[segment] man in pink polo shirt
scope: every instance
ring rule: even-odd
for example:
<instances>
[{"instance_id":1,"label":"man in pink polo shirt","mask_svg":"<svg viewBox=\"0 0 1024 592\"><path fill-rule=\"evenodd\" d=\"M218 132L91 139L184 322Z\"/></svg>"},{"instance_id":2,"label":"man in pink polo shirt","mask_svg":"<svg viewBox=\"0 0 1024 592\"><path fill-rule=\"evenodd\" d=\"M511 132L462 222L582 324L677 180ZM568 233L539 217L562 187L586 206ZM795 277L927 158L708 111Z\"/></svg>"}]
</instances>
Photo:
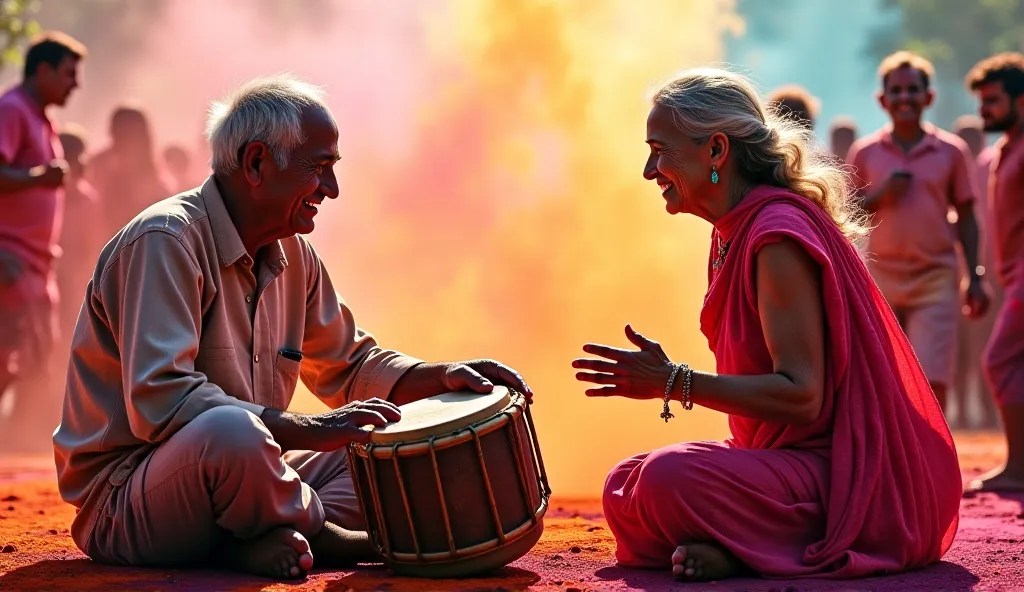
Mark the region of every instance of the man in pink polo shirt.
<instances>
[{"instance_id":1,"label":"man in pink polo shirt","mask_svg":"<svg viewBox=\"0 0 1024 592\"><path fill-rule=\"evenodd\" d=\"M891 117L891 124L853 143L847 160L865 186L861 191L864 206L873 216L874 229L868 241L868 268L908 336L940 403L945 407L946 392L955 366L957 318L960 310L957 267L956 240L962 247L969 277L965 287L965 313L972 318L983 315L989 304L978 266L978 229L973 210L976 195L973 160L964 140L922 121L923 112L934 100L934 91L928 86L934 71L928 60L908 52L898 52L885 59L878 69L882 87L877 99ZM955 232L946 215L955 207L958 216Z\"/></svg>"},{"instance_id":2,"label":"man in pink polo shirt","mask_svg":"<svg viewBox=\"0 0 1024 592\"><path fill-rule=\"evenodd\" d=\"M969 483L968 488L975 491L1024 491L1024 140L1021 136L1024 128L1024 55L1017 53L1003 53L979 62L966 77L966 84L977 96L980 102L979 113L987 132L1004 132L993 147L988 183L992 234L997 275L1003 289L1003 301L983 357L983 367L991 390L1000 408L1008 445L1008 457L1005 466L994 470Z\"/></svg>"},{"instance_id":3,"label":"man in pink polo shirt","mask_svg":"<svg viewBox=\"0 0 1024 592\"><path fill-rule=\"evenodd\" d=\"M78 65L87 52L79 42L64 34L53 32L36 39L26 53L23 81L0 96L0 398L16 382L17 414L10 414L10 399L3 402L7 412L0 420L0 433L6 434L5 450L15 446L45 448L49 435L59 421L60 389L52 385L49 358L55 339L57 288L53 272L53 261L60 253L57 243L62 219L62 186L67 167L59 141L45 110L50 105L63 106L76 86Z\"/></svg>"}]
</instances>

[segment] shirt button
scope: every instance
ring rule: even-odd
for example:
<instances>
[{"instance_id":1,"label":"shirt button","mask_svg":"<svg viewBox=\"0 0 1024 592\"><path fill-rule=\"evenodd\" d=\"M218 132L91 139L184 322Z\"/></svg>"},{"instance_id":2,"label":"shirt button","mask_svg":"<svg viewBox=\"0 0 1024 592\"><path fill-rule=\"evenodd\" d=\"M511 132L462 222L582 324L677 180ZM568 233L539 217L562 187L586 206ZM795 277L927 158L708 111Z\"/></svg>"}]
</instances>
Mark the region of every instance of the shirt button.
<instances>
[{"instance_id":1,"label":"shirt button","mask_svg":"<svg viewBox=\"0 0 1024 592\"><path fill-rule=\"evenodd\" d=\"M252 296L250 295L246 295L245 299L247 303L251 303L252 299Z\"/></svg>"},{"instance_id":2,"label":"shirt button","mask_svg":"<svg viewBox=\"0 0 1024 592\"><path fill-rule=\"evenodd\" d=\"M259 361L259 357L258 353L254 355L254 362L258 363Z\"/></svg>"}]
</instances>

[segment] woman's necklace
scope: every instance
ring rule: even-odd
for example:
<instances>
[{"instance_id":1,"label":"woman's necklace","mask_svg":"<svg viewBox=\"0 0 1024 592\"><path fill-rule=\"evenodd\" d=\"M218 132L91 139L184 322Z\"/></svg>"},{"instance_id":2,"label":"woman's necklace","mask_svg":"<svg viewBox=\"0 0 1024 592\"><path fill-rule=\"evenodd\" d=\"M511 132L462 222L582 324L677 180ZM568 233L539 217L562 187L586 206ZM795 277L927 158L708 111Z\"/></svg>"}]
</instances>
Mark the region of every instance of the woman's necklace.
<instances>
[{"instance_id":1,"label":"woman's necklace","mask_svg":"<svg viewBox=\"0 0 1024 592\"><path fill-rule=\"evenodd\" d=\"M715 234L716 240L716 256L713 262L713 268L716 272L723 266L729 247L729 243L723 240L720 233L716 232Z\"/></svg>"}]
</instances>

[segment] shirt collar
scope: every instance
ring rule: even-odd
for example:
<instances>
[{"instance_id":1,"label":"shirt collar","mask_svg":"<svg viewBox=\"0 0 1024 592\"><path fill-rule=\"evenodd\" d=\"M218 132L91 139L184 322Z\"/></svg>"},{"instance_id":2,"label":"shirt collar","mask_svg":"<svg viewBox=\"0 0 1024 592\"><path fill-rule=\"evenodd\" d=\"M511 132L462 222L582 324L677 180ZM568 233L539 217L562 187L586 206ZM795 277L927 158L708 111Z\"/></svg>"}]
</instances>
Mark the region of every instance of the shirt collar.
<instances>
[{"instance_id":1,"label":"shirt collar","mask_svg":"<svg viewBox=\"0 0 1024 592\"><path fill-rule=\"evenodd\" d=\"M937 137L935 126L928 122L922 122L921 125L924 135L920 142L913 147L907 154L911 155L921 151L934 149L939 147L940 143ZM901 152L903 151L902 147L893 140L893 125L890 123L884 126L881 131L881 140L887 146Z\"/></svg>"},{"instance_id":2,"label":"shirt collar","mask_svg":"<svg viewBox=\"0 0 1024 592\"><path fill-rule=\"evenodd\" d=\"M227 267L234 264L240 260L250 268L253 264L252 259L247 252L234 223L227 210L218 186L212 174L202 185L200 192L209 216L217 252L222 267ZM279 263L281 269L287 266L288 262L279 240L263 247L265 254L265 260L271 267L276 267L275 262Z\"/></svg>"}]
</instances>

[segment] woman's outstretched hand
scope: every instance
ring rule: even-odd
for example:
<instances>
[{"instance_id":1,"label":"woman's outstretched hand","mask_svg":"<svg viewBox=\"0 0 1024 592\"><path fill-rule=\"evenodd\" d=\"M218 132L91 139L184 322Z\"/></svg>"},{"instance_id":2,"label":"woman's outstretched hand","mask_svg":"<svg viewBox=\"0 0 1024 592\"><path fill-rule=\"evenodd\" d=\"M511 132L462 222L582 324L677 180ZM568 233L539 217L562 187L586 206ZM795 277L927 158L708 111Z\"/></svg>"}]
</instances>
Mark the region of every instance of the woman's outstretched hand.
<instances>
[{"instance_id":1,"label":"woman's outstretched hand","mask_svg":"<svg viewBox=\"0 0 1024 592\"><path fill-rule=\"evenodd\" d=\"M640 351L633 351L590 343L583 346L583 351L607 359L575 359L571 365L575 368L590 371L576 373L577 380L605 386L585 390L586 396L620 396L636 399L654 399L663 397L666 384L673 370L673 364L663 350L660 344L641 335L627 324L625 328L626 336L632 344L638 347Z\"/></svg>"}]
</instances>

